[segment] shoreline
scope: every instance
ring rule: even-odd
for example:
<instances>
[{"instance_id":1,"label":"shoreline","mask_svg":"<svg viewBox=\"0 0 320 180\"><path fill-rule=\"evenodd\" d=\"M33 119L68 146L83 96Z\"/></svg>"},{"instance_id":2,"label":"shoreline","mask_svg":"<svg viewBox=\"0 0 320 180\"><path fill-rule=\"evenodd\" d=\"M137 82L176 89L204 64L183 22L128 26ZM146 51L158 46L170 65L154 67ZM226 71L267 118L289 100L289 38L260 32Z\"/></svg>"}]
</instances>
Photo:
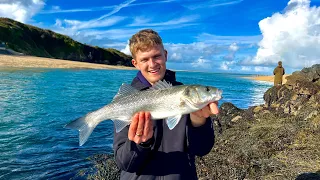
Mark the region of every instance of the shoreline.
<instances>
[{"instance_id":1,"label":"shoreline","mask_svg":"<svg viewBox=\"0 0 320 180\"><path fill-rule=\"evenodd\" d=\"M243 78L254 80L258 81L273 82L274 82L274 75L268 75L270 76L264 75L258 75L256 76L244 76ZM284 85L287 81L286 77L290 76L290 74L287 74L283 75L283 83Z\"/></svg>"},{"instance_id":2,"label":"shoreline","mask_svg":"<svg viewBox=\"0 0 320 180\"><path fill-rule=\"evenodd\" d=\"M21 69L26 68L46 68L69 69L94 69L117 70L135 70L137 69L133 67L121 66L109 65L92 63L75 61L49 58L40 57L32 56L24 56L10 55L6 55L0 54L0 68L17 68ZM249 79L257 81L262 81L273 82L274 80L274 76L258 75L256 76L243 76L243 78ZM286 77L290 75L286 74L283 77L283 84L285 84L287 80L286 81ZM176 70L179 71L185 71L183 70Z\"/></svg>"},{"instance_id":3,"label":"shoreline","mask_svg":"<svg viewBox=\"0 0 320 180\"><path fill-rule=\"evenodd\" d=\"M133 67L121 66L109 65L92 63L75 61L49 58L30 56L26 56L6 55L2 55L1 53L0 58L0 67L11 68L50 68L71 69L104 69L109 70L113 69L122 70L135 70L135 68Z\"/></svg>"}]
</instances>

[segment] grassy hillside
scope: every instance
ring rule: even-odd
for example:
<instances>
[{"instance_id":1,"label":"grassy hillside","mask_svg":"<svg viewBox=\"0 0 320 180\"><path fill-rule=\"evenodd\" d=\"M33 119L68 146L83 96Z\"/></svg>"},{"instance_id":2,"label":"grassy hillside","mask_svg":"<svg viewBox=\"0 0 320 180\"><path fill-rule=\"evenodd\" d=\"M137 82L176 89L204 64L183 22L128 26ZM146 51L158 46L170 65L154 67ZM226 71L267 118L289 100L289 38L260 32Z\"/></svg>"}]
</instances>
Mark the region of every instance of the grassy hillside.
<instances>
[{"instance_id":1,"label":"grassy hillside","mask_svg":"<svg viewBox=\"0 0 320 180\"><path fill-rule=\"evenodd\" d=\"M106 49L98 47L94 47L82 44L74 40L67 36L56 33L52 31L39 28L29 25L24 24L7 18L0 18L0 42L5 42L8 48L12 49L18 52L28 55L52 58L69 60L95 63L113 65L120 65L131 66L131 57L115 49L110 48Z\"/></svg>"}]
</instances>

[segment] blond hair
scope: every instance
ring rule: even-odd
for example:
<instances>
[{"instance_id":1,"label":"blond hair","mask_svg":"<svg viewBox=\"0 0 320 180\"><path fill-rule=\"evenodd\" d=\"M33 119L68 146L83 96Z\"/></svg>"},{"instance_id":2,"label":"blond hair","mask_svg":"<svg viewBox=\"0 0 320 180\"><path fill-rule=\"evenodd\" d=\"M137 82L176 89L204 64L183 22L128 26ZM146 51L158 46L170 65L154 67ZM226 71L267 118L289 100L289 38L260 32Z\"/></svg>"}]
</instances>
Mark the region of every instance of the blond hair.
<instances>
[{"instance_id":1,"label":"blond hair","mask_svg":"<svg viewBox=\"0 0 320 180\"><path fill-rule=\"evenodd\" d=\"M146 29L142 30L132 36L129 41L130 52L131 52L133 58L135 58L136 53L140 50L141 51L147 51L153 47L157 45L161 45L163 49L164 48L163 45L162 40L158 33L151 29Z\"/></svg>"}]
</instances>

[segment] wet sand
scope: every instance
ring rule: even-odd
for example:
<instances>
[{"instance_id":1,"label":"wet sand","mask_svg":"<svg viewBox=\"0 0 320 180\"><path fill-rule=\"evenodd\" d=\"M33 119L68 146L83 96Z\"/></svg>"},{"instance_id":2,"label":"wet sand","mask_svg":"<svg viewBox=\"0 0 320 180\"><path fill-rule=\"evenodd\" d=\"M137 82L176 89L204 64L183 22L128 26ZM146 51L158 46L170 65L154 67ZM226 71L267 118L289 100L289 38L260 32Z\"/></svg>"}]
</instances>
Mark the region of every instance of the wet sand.
<instances>
[{"instance_id":1,"label":"wet sand","mask_svg":"<svg viewBox=\"0 0 320 180\"><path fill-rule=\"evenodd\" d=\"M122 69L131 70L136 69L132 67L120 66L114 66L110 65L98 64L82 62L73 61L56 59L38 57L30 56L25 56L5 55L0 55L0 67L23 68L65 68L86 69Z\"/></svg>"}]
</instances>

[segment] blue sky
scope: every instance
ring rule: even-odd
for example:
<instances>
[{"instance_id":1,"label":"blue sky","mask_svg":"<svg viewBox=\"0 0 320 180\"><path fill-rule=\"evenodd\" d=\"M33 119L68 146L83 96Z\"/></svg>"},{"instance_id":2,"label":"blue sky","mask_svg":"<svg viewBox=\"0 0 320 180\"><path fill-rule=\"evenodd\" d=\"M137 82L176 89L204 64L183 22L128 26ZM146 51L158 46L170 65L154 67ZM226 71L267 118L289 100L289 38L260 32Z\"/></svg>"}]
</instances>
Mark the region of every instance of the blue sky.
<instances>
[{"instance_id":1,"label":"blue sky","mask_svg":"<svg viewBox=\"0 0 320 180\"><path fill-rule=\"evenodd\" d=\"M127 44L130 37L139 30L146 28L151 28L159 32L168 51L168 65L169 69L220 72L266 74L271 74L278 61L282 60L288 73L320 62L320 7L320 0L200 0L156 0L152 1L142 0L114 0L110 1L94 0L0 0L0 17L8 17L29 24L67 35L79 42L102 47L118 49L125 53L129 53Z\"/></svg>"}]
</instances>

